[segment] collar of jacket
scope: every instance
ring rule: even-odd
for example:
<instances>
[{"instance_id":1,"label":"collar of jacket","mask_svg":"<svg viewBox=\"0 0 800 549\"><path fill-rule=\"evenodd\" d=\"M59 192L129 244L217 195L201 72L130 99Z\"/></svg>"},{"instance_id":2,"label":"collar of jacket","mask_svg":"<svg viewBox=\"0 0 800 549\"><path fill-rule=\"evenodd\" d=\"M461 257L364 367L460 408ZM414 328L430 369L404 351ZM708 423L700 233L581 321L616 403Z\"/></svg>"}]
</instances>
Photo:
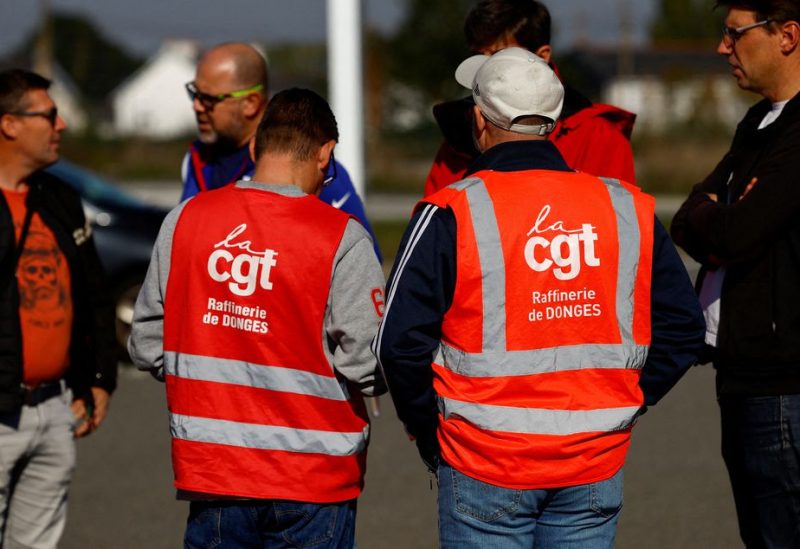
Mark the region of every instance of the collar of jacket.
<instances>
[{"instance_id":1,"label":"collar of jacket","mask_svg":"<svg viewBox=\"0 0 800 549\"><path fill-rule=\"evenodd\" d=\"M800 93L798 93L789 100L778 119L762 130L757 129L764 117L772 109L772 104L769 100L764 99L751 107L739 125L741 129L750 132L758 131L764 135L780 129L791 120L794 120L796 114L800 108Z\"/></svg>"},{"instance_id":2,"label":"collar of jacket","mask_svg":"<svg viewBox=\"0 0 800 549\"><path fill-rule=\"evenodd\" d=\"M531 141L516 141L501 143L489 149L475 159L470 165L465 175L467 177L479 171L486 170L505 172L541 169L545 170L562 171L568 172L573 170L569 168L555 145L549 141L529 140Z\"/></svg>"}]
</instances>

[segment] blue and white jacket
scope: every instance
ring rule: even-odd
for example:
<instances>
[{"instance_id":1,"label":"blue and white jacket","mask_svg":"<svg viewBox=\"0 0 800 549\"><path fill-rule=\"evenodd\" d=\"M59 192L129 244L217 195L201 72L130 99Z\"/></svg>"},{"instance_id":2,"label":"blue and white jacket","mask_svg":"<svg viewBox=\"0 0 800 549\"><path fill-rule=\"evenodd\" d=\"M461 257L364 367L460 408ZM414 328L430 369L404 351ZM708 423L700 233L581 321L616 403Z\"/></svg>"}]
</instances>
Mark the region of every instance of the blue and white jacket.
<instances>
[{"instance_id":1,"label":"blue and white jacket","mask_svg":"<svg viewBox=\"0 0 800 549\"><path fill-rule=\"evenodd\" d=\"M242 179L251 179L255 166L250 157L248 147L244 146L227 154L212 154L209 148L200 141L194 141L183 160L182 169L183 192L182 190L181 201L193 196L202 190L210 190L222 187ZM355 190L349 175L345 168L336 160L336 177L329 185L323 188L319 196L321 200L357 218L370 234L378 260L382 263L382 255L372 228L367 218L363 204ZM194 153L197 162L192 162ZM199 167L200 174L196 173Z\"/></svg>"}]
</instances>

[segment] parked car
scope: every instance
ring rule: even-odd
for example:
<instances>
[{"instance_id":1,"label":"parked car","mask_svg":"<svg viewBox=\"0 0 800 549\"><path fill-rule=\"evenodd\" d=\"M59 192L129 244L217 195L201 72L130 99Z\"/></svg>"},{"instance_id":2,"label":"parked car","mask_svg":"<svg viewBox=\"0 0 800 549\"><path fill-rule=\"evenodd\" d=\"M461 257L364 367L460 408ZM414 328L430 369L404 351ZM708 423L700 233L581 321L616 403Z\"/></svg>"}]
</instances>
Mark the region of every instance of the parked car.
<instances>
[{"instance_id":1,"label":"parked car","mask_svg":"<svg viewBox=\"0 0 800 549\"><path fill-rule=\"evenodd\" d=\"M92 224L96 246L102 263L107 273L113 298L116 304L116 335L121 358L127 358L126 346L133 315L133 307L147 270L153 246L162 222L169 209L147 204L123 191L112 183L88 171L66 161L62 160L46 169L73 187L82 197L86 218Z\"/></svg>"}]
</instances>

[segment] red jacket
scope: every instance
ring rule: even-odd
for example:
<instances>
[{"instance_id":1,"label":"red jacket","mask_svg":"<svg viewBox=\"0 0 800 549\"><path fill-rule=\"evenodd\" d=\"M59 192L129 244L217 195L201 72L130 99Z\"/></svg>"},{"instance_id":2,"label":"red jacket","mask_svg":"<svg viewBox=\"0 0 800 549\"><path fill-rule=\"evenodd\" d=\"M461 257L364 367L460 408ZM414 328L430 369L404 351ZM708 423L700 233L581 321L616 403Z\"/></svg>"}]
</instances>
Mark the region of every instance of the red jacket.
<instances>
[{"instance_id":1,"label":"red jacket","mask_svg":"<svg viewBox=\"0 0 800 549\"><path fill-rule=\"evenodd\" d=\"M569 166L576 170L600 177L611 177L635 184L635 174L633 154L629 140L633 129L635 114L610 105L600 104L590 104L561 118L549 138L557 147ZM442 188L461 179L473 157L458 150L445 141L438 152L425 183L424 196L428 196ZM565 110L570 111L569 101L572 96L569 92L565 98ZM452 134L453 128L442 128L445 135ZM588 101L578 94L579 101ZM448 123L440 119L440 126Z\"/></svg>"}]
</instances>

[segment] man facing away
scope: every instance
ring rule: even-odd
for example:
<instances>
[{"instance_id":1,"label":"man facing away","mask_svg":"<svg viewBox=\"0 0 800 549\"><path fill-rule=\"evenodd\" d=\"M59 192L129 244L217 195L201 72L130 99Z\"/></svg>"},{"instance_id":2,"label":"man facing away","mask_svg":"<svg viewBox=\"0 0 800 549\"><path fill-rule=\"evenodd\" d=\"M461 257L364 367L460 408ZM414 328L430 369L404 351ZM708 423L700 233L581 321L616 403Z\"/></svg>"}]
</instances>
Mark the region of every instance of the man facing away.
<instances>
[{"instance_id":1,"label":"man facing away","mask_svg":"<svg viewBox=\"0 0 800 549\"><path fill-rule=\"evenodd\" d=\"M65 525L67 493L75 465L75 438L84 436L101 426L116 382L112 305L105 290L102 270L79 196L65 183L41 170L58 161L60 137L66 126L48 92L50 81L31 71L15 69L0 72L0 302L3 317L0 321L0 547L53 548L57 545Z\"/></svg>"},{"instance_id":2,"label":"man facing away","mask_svg":"<svg viewBox=\"0 0 800 549\"><path fill-rule=\"evenodd\" d=\"M355 220L315 198L328 180L327 174L339 132L327 102L310 90L292 89L278 93L267 108L252 145L256 164L252 181L241 181L210 193L201 193L178 206L165 218L135 310L129 349L134 363L166 380L175 482L180 497L191 501L185 540L187 546L204 546L212 539L222 540L220 547L306 546L314 542L325 547L353 547L356 498L362 490L369 426L362 395L377 395L386 389L368 345L376 331L383 304L383 276L367 231Z\"/></svg>"},{"instance_id":3,"label":"man facing away","mask_svg":"<svg viewBox=\"0 0 800 549\"><path fill-rule=\"evenodd\" d=\"M593 175L618 178L635 184L633 152L629 141L636 115L610 105L595 104L571 86L565 84L563 108L554 131L547 134L570 167ZM551 17L545 5L535 0L485 0L478 3L466 17L464 28L467 45L473 52L490 55L506 47L522 47L536 54L547 62L551 63ZM434 108L434 114L445 137L425 183L425 197L462 178L470 163L479 153L471 139L470 112L473 102L469 99L441 103Z\"/></svg>"},{"instance_id":4,"label":"man facing away","mask_svg":"<svg viewBox=\"0 0 800 549\"><path fill-rule=\"evenodd\" d=\"M386 313L373 345L400 417L429 467L438 474L440 541L443 548L486 547L612 547L622 502L623 466L635 420L645 406L655 404L694 362L702 344L704 326L701 311L685 270L662 225L654 218L654 200L631 184L572 171L548 137L560 115L564 88L544 60L521 48L506 48L490 57L476 56L465 60L456 70L456 80L474 93L474 137L482 153L463 180L427 198L418 207L407 230L388 286Z\"/></svg>"},{"instance_id":5,"label":"man facing away","mask_svg":"<svg viewBox=\"0 0 800 549\"><path fill-rule=\"evenodd\" d=\"M712 348L711 358L717 371L717 395L721 413L722 451L732 485L741 536L747 547L800 547L800 311L800 102L800 3L793 0L718 1L716 6L728 9L722 38L716 51L727 59L739 87L764 97L739 122L730 150L706 179L697 185L676 214L672 224L672 236L702 267L697 282L708 325L706 341Z\"/></svg>"},{"instance_id":6,"label":"man facing away","mask_svg":"<svg viewBox=\"0 0 800 549\"><path fill-rule=\"evenodd\" d=\"M212 48L201 57L197 67L195 80L185 85L193 106L198 126L199 139L192 143L183 161L182 170L183 189L181 201L200 192L218 188L252 176L254 165L249 153L248 146L268 103L268 70L263 56L251 46L241 43L225 43ZM344 167L334 160L330 166L331 183L322 190L319 199L357 218L370 233L377 256L381 260L380 250L361 201Z\"/></svg>"}]
</instances>

